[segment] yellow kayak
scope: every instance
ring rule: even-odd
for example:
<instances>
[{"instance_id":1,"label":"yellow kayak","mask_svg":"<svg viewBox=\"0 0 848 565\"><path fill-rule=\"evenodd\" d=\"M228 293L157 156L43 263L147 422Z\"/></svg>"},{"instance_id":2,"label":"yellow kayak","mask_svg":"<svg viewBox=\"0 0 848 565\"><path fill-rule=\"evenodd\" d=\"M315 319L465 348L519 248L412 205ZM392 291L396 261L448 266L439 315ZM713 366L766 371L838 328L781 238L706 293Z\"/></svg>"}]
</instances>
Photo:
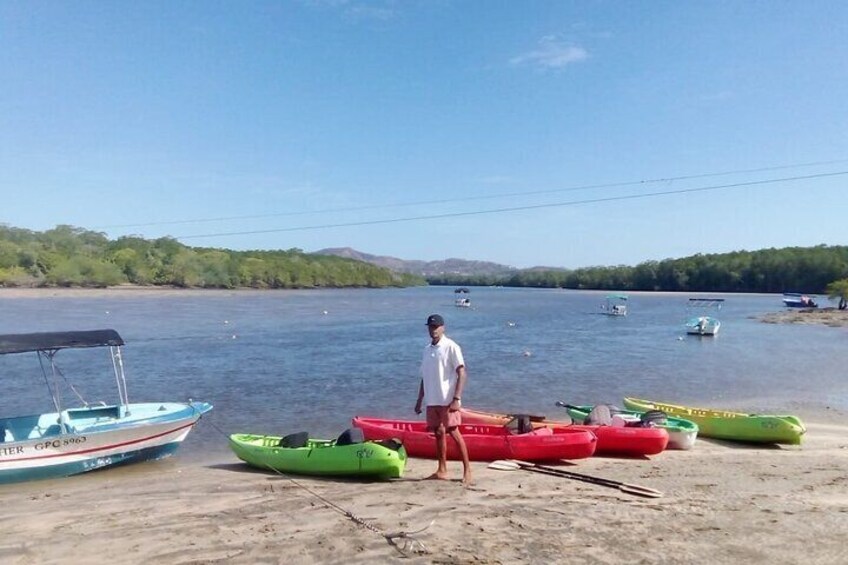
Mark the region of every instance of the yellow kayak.
<instances>
[{"instance_id":1,"label":"yellow kayak","mask_svg":"<svg viewBox=\"0 0 848 565\"><path fill-rule=\"evenodd\" d=\"M699 426L699 436L720 439L759 443L800 444L802 436L807 430L798 417L790 415L776 415L754 414L712 409L687 407L634 398L624 398L624 404L627 409L641 411L660 410L671 416L693 421Z\"/></svg>"}]
</instances>

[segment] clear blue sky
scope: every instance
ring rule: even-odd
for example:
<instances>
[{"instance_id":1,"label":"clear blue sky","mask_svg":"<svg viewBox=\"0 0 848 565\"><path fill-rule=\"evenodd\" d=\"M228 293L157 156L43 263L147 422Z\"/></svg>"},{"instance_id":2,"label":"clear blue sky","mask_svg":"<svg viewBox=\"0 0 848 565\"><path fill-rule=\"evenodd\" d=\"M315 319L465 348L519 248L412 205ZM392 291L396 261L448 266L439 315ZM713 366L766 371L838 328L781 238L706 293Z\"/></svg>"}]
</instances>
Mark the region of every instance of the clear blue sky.
<instances>
[{"instance_id":1,"label":"clear blue sky","mask_svg":"<svg viewBox=\"0 0 848 565\"><path fill-rule=\"evenodd\" d=\"M733 1L723 2L312 0L281 2L38 2L3 0L0 9L0 222L37 231L65 223L117 236L214 236L181 239L185 244L245 249L352 247L370 253L425 260L453 257L494 261L519 267L623 264L692 254L796 245L848 244L848 174L648 198L553 206L561 203L848 171L848 6L845 2ZM579 190L569 188L762 168L773 170ZM522 207L540 208L345 227L337 225Z\"/></svg>"}]
</instances>

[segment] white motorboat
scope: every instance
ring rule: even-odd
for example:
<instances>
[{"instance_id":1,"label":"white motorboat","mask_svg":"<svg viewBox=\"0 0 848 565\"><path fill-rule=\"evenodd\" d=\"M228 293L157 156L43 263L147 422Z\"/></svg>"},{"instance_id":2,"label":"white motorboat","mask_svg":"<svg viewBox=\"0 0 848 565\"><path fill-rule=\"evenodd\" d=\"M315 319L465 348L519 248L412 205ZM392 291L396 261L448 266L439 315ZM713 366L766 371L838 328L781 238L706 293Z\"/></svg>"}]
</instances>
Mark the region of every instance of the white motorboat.
<instances>
[{"instance_id":1,"label":"white motorboat","mask_svg":"<svg viewBox=\"0 0 848 565\"><path fill-rule=\"evenodd\" d=\"M627 302L629 298L627 294L622 294L610 294L606 296L605 303L601 306L602 314L610 316L622 317L627 315L628 311Z\"/></svg>"},{"instance_id":2,"label":"white motorboat","mask_svg":"<svg viewBox=\"0 0 848 565\"><path fill-rule=\"evenodd\" d=\"M37 354L44 378L53 401L54 411L35 415L0 417L0 484L68 476L106 467L166 457L175 451L201 416L212 408L211 404L203 402L175 402L129 403L121 351L124 341L114 329L101 330L0 335L0 355L33 352ZM95 348L108 347L119 399L114 404L86 402L56 363L55 356L63 349ZM64 381L76 395L83 405L71 408L64 408L60 388Z\"/></svg>"},{"instance_id":3,"label":"white motorboat","mask_svg":"<svg viewBox=\"0 0 848 565\"><path fill-rule=\"evenodd\" d=\"M685 324L686 333L689 335L712 336L716 336L721 326L721 322L717 318L707 315L707 311L712 310L719 311L724 303L724 299L716 298L690 298L688 304L688 308L690 312L699 311L699 315L691 315Z\"/></svg>"}]
</instances>

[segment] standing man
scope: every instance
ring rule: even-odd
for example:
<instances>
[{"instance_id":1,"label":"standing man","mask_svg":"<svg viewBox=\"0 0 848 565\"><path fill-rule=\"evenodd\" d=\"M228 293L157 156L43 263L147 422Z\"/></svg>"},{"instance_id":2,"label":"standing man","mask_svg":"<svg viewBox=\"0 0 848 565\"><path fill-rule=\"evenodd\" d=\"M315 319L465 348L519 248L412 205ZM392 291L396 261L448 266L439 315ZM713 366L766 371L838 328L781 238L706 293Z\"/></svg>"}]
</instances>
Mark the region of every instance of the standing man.
<instances>
[{"instance_id":1,"label":"standing man","mask_svg":"<svg viewBox=\"0 0 848 565\"><path fill-rule=\"evenodd\" d=\"M459 429L461 418L460 414L462 393L467 377L462 351L458 344L444 335L444 319L438 313L429 316L426 322L431 340L424 350L421 366L421 380L415 409L416 415L422 412L422 402L426 403L427 428L435 433L438 462L437 472L427 478L444 480L448 478L446 463L447 455L446 435L449 434L459 449L463 464L463 485L470 486L472 475L466 446Z\"/></svg>"}]
</instances>

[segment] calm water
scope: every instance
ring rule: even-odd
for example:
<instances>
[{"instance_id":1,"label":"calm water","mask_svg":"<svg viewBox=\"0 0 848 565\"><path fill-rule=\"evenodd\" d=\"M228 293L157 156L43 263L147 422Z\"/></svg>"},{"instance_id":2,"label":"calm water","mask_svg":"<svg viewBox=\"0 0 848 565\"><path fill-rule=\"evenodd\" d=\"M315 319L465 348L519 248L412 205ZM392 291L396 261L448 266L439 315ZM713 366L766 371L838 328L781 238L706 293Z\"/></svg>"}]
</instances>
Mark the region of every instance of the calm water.
<instances>
[{"instance_id":1,"label":"calm water","mask_svg":"<svg viewBox=\"0 0 848 565\"><path fill-rule=\"evenodd\" d=\"M626 395L755 411L791 411L801 405L848 409L848 385L842 361L848 338L845 328L764 324L751 317L782 309L781 296L728 295L721 311L722 331L716 339L682 335L688 295L632 294L626 319L598 315L605 293L472 287L473 309L454 308L452 287L406 289L244 292L174 295L120 295L103 298L53 297L13 299L0 297L0 334L114 327L127 341L124 353L131 402L201 399L216 405L181 448L185 457L227 453L226 442L217 430L280 433L307 430L315 436L334 436L347 427L353 414L411 417L417 392L419 355L427 339L425 316L436 311L446 316L448 334L462 345L471 378L464 396L465 405L556 415L555 399L576 403L617 402ZM34 353L0 357L3 380L0 416L43 412L51 404ZM106 349L59 352L56 360L85 399L114 401L114 383Z\"/></svg>"}]
</instances>

